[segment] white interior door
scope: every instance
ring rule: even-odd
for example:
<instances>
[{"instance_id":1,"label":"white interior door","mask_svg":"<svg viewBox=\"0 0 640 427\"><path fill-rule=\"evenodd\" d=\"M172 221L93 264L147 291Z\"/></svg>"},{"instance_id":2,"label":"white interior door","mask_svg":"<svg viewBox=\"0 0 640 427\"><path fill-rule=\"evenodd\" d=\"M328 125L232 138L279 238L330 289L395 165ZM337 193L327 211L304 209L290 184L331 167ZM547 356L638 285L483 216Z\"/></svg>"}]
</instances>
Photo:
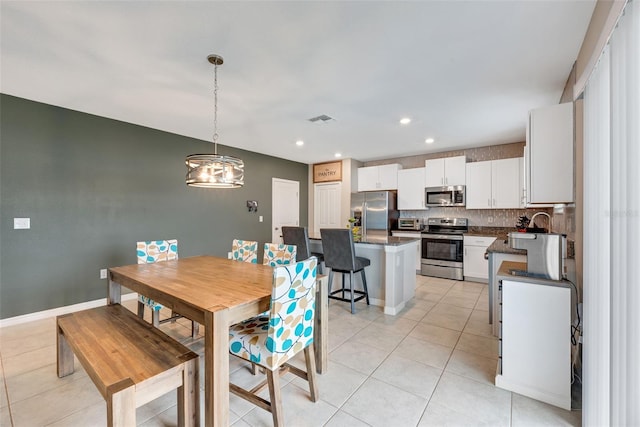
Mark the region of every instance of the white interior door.
<instances>
[{"instance_id":1,"label":"white interior door","mask_svg":"<svg viewBox=\"0 0 640 427\"><path fill-rule=\"evenodd\" d=\"M277 178L272 178L272 243L282 243L282 237L281 226L299 226L299 182Z\"/></svg>"},{"instance_id":2,"label":"white interior door","mask_svg":"<svg viewBox=\"0 0 640 427\"><path fill-rule=\"evenodd\" d=\"M337 228L344 227L346 224L340 224L341 202L341 182L317 184L314 185L314 226L313 235L320 237L320 228Z\"/></svg>"}]
</instances>

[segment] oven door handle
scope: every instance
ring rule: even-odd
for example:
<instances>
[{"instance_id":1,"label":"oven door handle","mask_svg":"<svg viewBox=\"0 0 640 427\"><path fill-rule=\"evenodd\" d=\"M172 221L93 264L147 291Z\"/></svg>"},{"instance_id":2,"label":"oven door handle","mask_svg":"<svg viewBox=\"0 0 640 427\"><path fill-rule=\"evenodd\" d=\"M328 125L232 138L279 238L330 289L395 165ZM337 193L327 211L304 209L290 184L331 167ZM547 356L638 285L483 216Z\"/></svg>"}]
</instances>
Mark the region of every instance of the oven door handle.
<instances>
[{"instance_id":1,"label":"oven door handle","mask_svg":"<svg viewBox=\"0 0 640 427\"><path fill-rule=\"evenodd\" d=\"M459 241L463 240L463 236L455 235L447 235L423 234L422 237L423 240L427 240L431 239L438 240L452 240Z\"/></svg>"}]
</instances>

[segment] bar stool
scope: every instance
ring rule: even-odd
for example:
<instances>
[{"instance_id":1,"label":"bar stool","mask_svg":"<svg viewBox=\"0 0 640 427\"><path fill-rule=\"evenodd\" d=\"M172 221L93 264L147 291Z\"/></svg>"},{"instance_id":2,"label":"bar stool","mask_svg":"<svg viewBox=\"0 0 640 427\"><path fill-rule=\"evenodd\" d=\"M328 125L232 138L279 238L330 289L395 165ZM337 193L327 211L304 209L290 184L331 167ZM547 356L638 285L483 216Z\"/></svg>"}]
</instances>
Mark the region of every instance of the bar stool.
<instances>
[{"instance_id":1,"label":"bar stool","mask_svg":"<svg viewBox=\"0 0 640 427\"><path fill-rule=\"evenodd\" d=\"M365 298L368 306L369 300L366 281L365 268L372 262L367 258L355 256L355 248L351 229L320 229L326 268L330 268L329 279L329 298L351 303L351 312L355 315L355 307L354 303ZM332 291L333 272L342 273L342 288L334 291ZM363 290L355 290L353 284L354 274L361 271ZM345 274L349 272L349 289L345 285ZM349 292L351 298L345 298L345 292ZM334 296L338 293L342 293L342 297ZM355 297L356 294L360 296Z\"/></svg>"},{"instance_id":2,"label":"bar stool","mask_svg":"<svg viewBox=\"0 0 640 427\"><path fill-rule=\"evenodd\" d=\"M288 245L295 245L297 248L297 260L301 261L309 258L314 255L318 260L318 273L323 274L323 270L322 266L324 262L324 255L321 253L311 252L307 228L305 227L283 226L281 227L282 232L283 242Z\"/></svg>"}]
</instances>

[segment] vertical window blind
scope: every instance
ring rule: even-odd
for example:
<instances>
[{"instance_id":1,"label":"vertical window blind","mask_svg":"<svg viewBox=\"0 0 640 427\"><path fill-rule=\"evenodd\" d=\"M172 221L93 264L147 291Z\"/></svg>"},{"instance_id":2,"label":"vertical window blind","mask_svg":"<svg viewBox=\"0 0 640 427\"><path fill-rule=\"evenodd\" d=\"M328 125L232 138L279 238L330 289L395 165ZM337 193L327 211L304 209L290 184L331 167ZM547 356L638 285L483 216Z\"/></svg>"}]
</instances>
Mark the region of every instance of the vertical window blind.
<instances>
[{"instance_id":1,"label":"vertical window blind","mask_svg":"<svg viewBox=\"0 0 640 427\"><path fill-rule=\"evenodd\" d=\"M585 263L584 280L583 425L640 425L640 313L640 3L636 0L628 2L596 69L591 76L584 91L584 247Z\"/></svg>"}]
</instances>

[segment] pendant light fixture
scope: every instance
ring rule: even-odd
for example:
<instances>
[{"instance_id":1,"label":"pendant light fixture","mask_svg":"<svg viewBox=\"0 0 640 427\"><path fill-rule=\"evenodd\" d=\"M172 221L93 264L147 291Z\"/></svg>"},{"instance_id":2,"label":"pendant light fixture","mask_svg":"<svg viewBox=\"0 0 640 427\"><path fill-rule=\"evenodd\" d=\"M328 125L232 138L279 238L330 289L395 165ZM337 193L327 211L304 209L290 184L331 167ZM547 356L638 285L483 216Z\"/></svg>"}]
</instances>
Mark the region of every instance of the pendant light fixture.
<instances>
[{"instance_id":1,"label":"pendant light fixture","mask_svg":"<svg viewBox=\"0 0 640 427\"><path fill-rule=\"evenodd\" d=\"M214 150L214 154L194 154L187 156L185 163L187 167L186 183L188 186L210 188L237 188L244 185L244 163L241 159L230 156L217 155L217 142L218 138L217 127L217 95L218 91L217 74L218 66L223 64L223 58L217 54L212 54L207 57L208 61L214 65L214 132L213 136Z\"/></svg>"}]
</instances>

